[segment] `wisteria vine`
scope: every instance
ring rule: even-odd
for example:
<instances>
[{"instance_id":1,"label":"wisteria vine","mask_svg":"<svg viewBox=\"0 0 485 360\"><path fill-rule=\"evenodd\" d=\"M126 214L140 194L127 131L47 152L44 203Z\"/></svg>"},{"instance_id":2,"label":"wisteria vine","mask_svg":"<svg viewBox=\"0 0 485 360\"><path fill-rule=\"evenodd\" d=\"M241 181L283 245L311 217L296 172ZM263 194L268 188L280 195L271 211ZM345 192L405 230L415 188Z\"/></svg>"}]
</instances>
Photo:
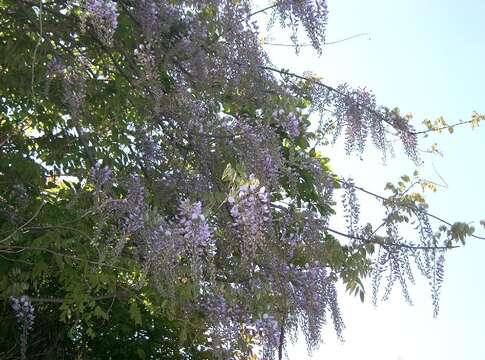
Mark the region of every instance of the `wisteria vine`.
<instances>
[{"instance_id":1,"label":"wisteria vine","mask_svg":"<svg viewBox=\"0 0 485 360\"><path fill-rule=\"evenodd\" d=\"M252 1L196 0L92 0L41 2L43 11L26 0L20 0L21 21L3 9L10 27L29 28L28 34L37 34L42 23L42 59L31 71L42 71L45 80L28 86L42 86L38 100L20 115L28 120L30 131L18 131L4 142L14 159L32 159L46 174L32 198L48 198L48 210L57 217L73 214L70 219L52 225L43 217L18 216L29 207L19 207L26 197L18 195L33 184L20 185L0 197L1 215L15 230L1 241L0 250L9 255L37 251L52 259L62 275L42 273L42 281L33 281L24 293L46 299L47 285L59 286L64 321L71 325L71 341L80 340L83 330L94 339L93 316L81 317L84 310L108 320L112 304L105 312L96 301L109 299L102 291L115 294L111 301L127 301L130 313L137 325L158 311L179 327L181 339L199 342L217 358L280 358L287 343L303 332L310 352L320 345L326 324L330 322L341 339L345 328L338 301L337 284L342 281L350 292L364 296L363 279L372 277L373 300L387 299L397 282L409 303L415 266L430 283L434 311L437 315L444 270L444 252L473 231L464 224L435 230L423 198L389 185L390 197L377 197L386 212L379 227L361 223L360 194L371 194L332 171L323 146L343 137L346 152L362 156L369 138L384 156L392 150L391 136L399 137L409 158L418 164L417 139L410 117L378 104L375 95L367 88L353 88L346 84L331 87L312 75L303 76L274 67L261 44L256 14L270 13L270 25L290 30L296 48L301 29L319 54L324 50L328 11L326 0L279 0L261 9ZM21 354L25 359L28 336L35 332L32 301L27 295L9 300L21 334ZM58 239L47 232L45 244L35 245L17 239L50 230L66 232ZM33 92L8 89L4 106L15 115L17 99ZM332 229L332 217L342 215L347 229ZM411 224L417 240L403 236L406 224ZM64 261L75 269L63 278ZM66 278L87 275L72 286ZM132 297L119 297L119 286ZM7 296L18 293L12 285ZM320 117L316 130L311 120ZM29 265L29 258L18 263Z\"/></svg>"}]
</instances>

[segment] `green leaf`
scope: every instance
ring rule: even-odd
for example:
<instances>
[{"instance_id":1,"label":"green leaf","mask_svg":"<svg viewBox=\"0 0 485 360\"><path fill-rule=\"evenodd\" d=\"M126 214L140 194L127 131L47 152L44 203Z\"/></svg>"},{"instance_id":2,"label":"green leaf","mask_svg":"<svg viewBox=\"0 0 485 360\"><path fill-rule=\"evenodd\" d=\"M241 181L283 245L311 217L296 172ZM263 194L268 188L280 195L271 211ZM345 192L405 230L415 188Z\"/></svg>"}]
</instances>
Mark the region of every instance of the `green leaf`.
<instances>
[{"instance_id":1,"label":"green leaf","mask_svg":"<svg viewBox=\"0 0 485 360\"><path fill-rule=\"evenodd\" d=\"M133 321L134 321L136 325L140 325L142 324L142 320L141 313L137 304L135 301L133 301L130 306L129 311L130 316Z\"/></svg>"},{"instance_id":2,"label":"green leaf","mask_svg":"<svg viewBox=\"0 0 485 360\"><path fill-rule=\"evenodd\" d=\"M144 351L142 350L144 349L139 348L136 350L137 352L138 357L142 360L145 360L146 359L146 355Z\"/></svg>"},{"instance_id":3,"label":"green leaf","mask_svg":"<svg viewBox=\"0 0 485 360\"><path fill-rule=\"evenodd\" d=\"M97 306L96 306L94 310L94 315L97 317L102 318L107 320L108 319L108 315L101 307Z\"/></svg>"},{"instance_id":4,"label":"green leaf","mask_svg":"<svg viewBox=\"0 0 485 360\"><path fill-rule=\"evenodd\" d=\"M222 179L223 181L227 181L230 183L234 183L235 180L237 176L237 172L235 171L230 163L228 163L222 175Z\"/></svg>"}]
</instances>

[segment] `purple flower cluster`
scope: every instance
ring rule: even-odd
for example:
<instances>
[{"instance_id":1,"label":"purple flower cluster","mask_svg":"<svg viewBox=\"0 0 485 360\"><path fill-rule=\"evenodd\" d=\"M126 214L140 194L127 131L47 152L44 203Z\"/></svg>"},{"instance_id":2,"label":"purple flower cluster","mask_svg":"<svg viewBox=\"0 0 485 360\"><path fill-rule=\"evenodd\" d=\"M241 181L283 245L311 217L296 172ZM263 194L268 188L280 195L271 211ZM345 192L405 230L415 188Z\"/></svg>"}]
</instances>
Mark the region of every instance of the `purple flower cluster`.
<instances>
[{"instance_id":1,"label":"purple flower cluster","mask_svg":"<svg viewBox=\"0 0 485 360\"><path fill-rule=\"evenodd\" d=\"M246 167L248 172L253 174L265 185L269 187L278 183L278 179L282 165L282 158L275 131L271 127L263 125L255 126L250 126L250 120L243 117L237 118L231 132L237 134L245 134L242 136L238 136L234 141L235 149Z\"/></svg>"},{"instance_id":2,"label":"purple flower cluster","mask_svg":"<svg viewBox=\"0 0 485 360\"><path fill-rule=\"evenodd\" d=\"M160 82L157 70L156 59L152 45L149 43L145 44L140 44L134 51L134 56L138 65L141 69L140 73L142 78L136 80L135 83L146 91L147 91L153 102L153 113L158 115L161 111L160 102L164 94L163 86Z\"/></svg>"},{"instance_id":3,"label":"purple flower cluster","mask_svg":"<svg viewBox=\"0 0 485 360\"><path fill-rule=\"evenodd\" d=\"M112 179L112 173L111 169L107 166L102 167L98 162L91 170L91 179L94 184L97 191L101 191L104 187L111 183Z\"/></svg>"},{"instance_id":4,"label":"purple flower cluster","mask_svg":"<svg viewBox=\"0 0 485 360\"><path fill-rule=\"evenodd\" d=\"M285 321L285 332L290 331L296 333L299 329L304 333L309 351L315 349L320 344L322 328L327 323L328 313L331 316L334 328L338 336L341 337L345 326L343 322L337 299L337 294L335 284L335 276L317 261L311 261L303 266L295 265L288 260L284 260L273 257L268 257L267 271L266 276L273 292L284 294L285 307L291 309L288 313L288 317ZM307 238L306 233L302 240L290 235L291 248L301 245L301 241L313 241ZM292 257L291 250L287 253Z\"/></svg>"},{"instance_id":5,"label":"purple flower cluster","mask_svg":"<svg viewBox=\"0 0 485 360\"><path fill-rule=\"evenodd\" d=\"M290 27L293 33L291 38L298 50L298 29L301 24L304 28L308 37L310 40L313 47L321 53L325 40L326 26L328 13L326 0L278 0L276 3L276 13L280 19L280 25L283 27Z\"/></svg>"},{"instance_id":6,"label":"purple flower cluster","mask_svg":"<svg viewBox=\"0 0 485 360\"><path fill-rule=\"evenodd\" d=\"M177 234L179 237L176 244L176 249L180 258L188 260L190 272L195 284L200 285L203 279L203 272L208 269L208 264L210 264L214 251L214 244L211 232L207 220L204 215L202 209L202 205L200 201L192 203L189 199L184 199L179 206L179 215L177 225Z\"/></svg>"},{"instance_id":7,"label":"purple flower cluster","mask_svg":"<svg viewBox=\"0 0 485 360\"><path fill-rule=\"evenodd\" d=\"M213 293L206 295L202 302L202 309L207 319L208 327L207 331L212 350L218 355L218 358L232 358L233 352L236 348L234 346L241 337L241 332L250 328L250 322L245 311L241 308L241 304L235 303L234 305L227 302L222 293Z\"/></svg>"},{"instance_id":8,"label":"purple flower cluster","mask_svg":"<svg viewBox=\"0 0 485 360\"><path fill-rule=\"evenodd\" d=\"M330 312L333 322L334 328L338 336L341 337L345 326L342 319L340 310L337 299L337 295L334 281L325 268L317 263L307 264L304 267L297 267L289 268L292 274L293 292L292 300L297 308L300 310L303 318L302 327L307 343L309 350L315 349L318 345L320 341L322 327L327 323L327 311Z\"/></svg>"},{"instance_id":9,"label":"purple flower cluster","mask_svg":"<svg viewBox=\"0 0 485 360\"><path fill-rule=\"evenodd\" d=\"M261 336L263 341L263 347L261 355L263 359L273 359L275 351L278 347L280 343L280 339L281 329L277 320L271 315L264 313L255 323L254 325L257 335Z\"/></svg>"},{"instance_id":10,"label":"purple flower cluster","mask_svg":"<svg viewBox=\"0 0 485 360\"><path fill-rule=\"evenodd\" d=\"M241 245L243 252L247 255L252 255L258 246L262 246L262 241L267 231L267 227L271 220L271 212L268 194L264 186L259 187L254 175L250 175L250 184L245 184L240 186L235 196L231 196L227 199L231 207L230 211L236 228L241 234L242 243Z\"/></svg>"},{"instance_id":11,"label":"purple flower cluster","mask_svg":"<svg viewBox=\"0 0 485 360\"><path fill-rule=\"evenodd\" d=\"M146 225L148 207L145 200L145 189L139 177L133 176L128 179L122 184L126 192L125 198L114 198L111 189L113 181L111 171L108 167L101 168L98 164L92 171L92 180L95 186L96 204L96 211L102 214L97 225L97 231L100 232L103 226L109 235L109 239L114 241L114 243L104 242L111 247L115 258L121 254L128 240L138 247L144 247L146 235L144 232Z\"/></svg>"},{"instance_id":12,"label":"purple flower cluster","mask_svg":"<svg viewBox=\"0 0 485 360\"><path fill-rule=\"evenodd\" d=\"M13 297L10 298L11 307L14 313L17 320L18 324L29 331L31 330L35 319L34 310L29 297L24 295L20 297L20 299Z\"/></svg>"},{"instance_id":13,"label":"purple flower cluster","mask_svg":"<svg viewBox=\"0 0 485 360\"><path fill-rule=\"evenodd\" d=\"M258 103L268 89L272 86L265 73L259 70L260 66L267 63L267 56L262 50L258 38L259 31L255 22L247 16L250 10L248 1L240 1L236 3L218 1L221 5L221 24L224 35L224 41L219 43L218 54L217 58L211 59L210 64L209 75L214 77L214 81L224 82L231 94L234 90L243 101ZM244 92L239 90L244 87Z\"/></svg>"},{"instance_id":14,"label":"purple flower cluster","mask_svg":"<svg viewBox=\"0 0 485 360\"><path fill-rule=\"evenodd\" d=\"M140 149L143 153L143 161L145 165L145 169L148 171L153 171L160 162L164 160L163 155L161 151L161 147L157 140L152 134L157 132L151 131L145 128L137 130L136 134Z\"/></svg>"},{"instance_id":15,"label":"purple flower cluster","mask_svg":"<svg viewBox=\"0 0 485 360\"><path fill-rule=\"evenodd\" d=\"M147 41L151 42L157 40L160 35L161 26L160 15L160 9L158 4L153 0L139 0L136 8L137 12L137 17L141 26L143 30L143 33Z\"/></svg>"},{"instance_id":16,"label":"purple flower cluster","mask_svg":"<svg viewBox=\"0 0 485 360\"><path fill-rule=\"evenodd\" d=\"M10 304L13 312L16 318L18 324L21 330L21 355L22 359L26 359L27 342L27 338L28 334L32 329L34 322L35 317L34 313L34 309L32 305L29 297L24 295L19 298L14 297L10 297Z\"/></svg>"},{"instance_id":17,"label":"purple flower cluster","mask_svg":"<svg viewBox=\"0 0 485 360\"><path fill-rule=\"evenodd\" d=\"M380 247L374 262L372 275L373 303L377 304L382 278L386 274L386 283L382 297L382 301L388 300L396 282L400 284L403 296L408 303L413 304L408 287L408 283L415 285L415 279L411 265L411 259L414 260L416 267L429 282L433 306L433 315L437 316L439 309L439 296L442 283L444 279L444 249L432 248L437 245L438 237L432 231L428 216L422 206L417 206L412 211L407 210L404 217L400 212L401 208L395 207L387 209L385 221L387 236L382 238L386 245ZM400 234L398 225L405 220L401 218L406 218L405 222L411 222L420 236L420 244L412 241L405 241ZM412 222L407 219L408 215L414 215Z\"/></svg>"},{"instance_id":18,"label":"purple flower cluster","mask_svg":"<svg viewBox=\"0 0 485 360\"><path fill-rule=\"evenodd\" d=\"M350 235L354 236L358 230L360 211L360 206L358 201L354 184L352 179L342 181L342 186L345 190L345 191L342 197L342 203L344 210L345 214L344 216L346 220L348 231Z\"/></svg>"},{"instance_id":19,"label":"purple flower cluster","mask_svg":"<svg viewBox=\"0 0 485 360\"><path fill-rule=\"evenodd\" d=\"M117 3L112 0L86 0L85 7L86 15L90 20L100 40L106 45L111 45L113 40L113 36L118 24L118 18Z\"/></svg>"},{"instance_id":20,"label":"purple flower cluster","mask_svg":"<svg viewBox=\"0 0 485 360\"><path fill-rule=\"evenodd\" d=\"M345 126L346 134L346 151L350 154L355 148L360 155L363 152L370 127L370 123L374 116L373 112L368 109L375 109L375 100L373 95L365 89L349 89L347 85L341 85L338 90L344 95L338 97L335 102L335 115L339 127Z\"/></svg>"},{"instance_id":21,"label":"purple flower cluster","mask_svg":"<svg viewBox=\"0 0 485 360\"><path fill-rule=\"evenodd\" d=\"M210 230L206 219L202 212L202 205L200 201L192 203L187 198L180 203L179 210L180 217L179 220L183 237L191 247L196 247L199 252L213 244Z\"/></svg>"},{"instance_id":22,"label":"purple flower cluster","mask_svg":"<svg viewBox=\"0 0 485 360\"><path fill-rule=\"evenodd\" d=\"M291 112L288 115L288 117L287 121L285 125L286 129L290 135L291 137L295 138L299 136L300 134L300 129L299 129L301 121L296 115Z\"/></svg>"},{"instance_id":23,"label":"purple flower cluster","mask_svg":"<svg viewBox=\"0 0 485 360\"><path fill-rule=\"evenodd\" d=\"M143 71L141 73L146 81L150 83L156 82L158 78L156 67L155 58L152 47L148 44L140 44L134 51L134 55L136 59L138 64L139 64Z\"/></svg>"},{"instance_id":24,"label":"purple flower cluster","mask_svg":"<svg viewBox=\"0 0 485 360\"><path fill-rule=\"evenodd\" d=\"M385 160L388 151L392 151L392 145L386 137L385 126L393 127L401 138L405 151L409 158L418 163L419 159L417 152L417 138L413 128L408 122L407 118L400 115L397 109L391 110L376 104L375 96L366 89L352 89L346 84L340 85L335 89L324 86L314 78L311 92L312 102L312 110L320 113L321 119L320 130L322 134L333 133L333 143L339 137L343 129L345 129L345 144L346 152L350 154L355 151L361 156L364 149L366 141L370 134L374 145L381 151ZM323 115L330 111L334 115L325 120Z\"/></svg>"},{"instance_id":25,"label":"purple flower cluster","mask_svg":"<svg viewBox=\"0 0 485 360\"><path fill-rule=\"evenodd\" d=\"M68 66L64 68L61 74L63 81L63 92L65 101L69 107L72 117L77 118L80 114L81 109L84 103L86 96L86 84L87 76L88 60L82 56L80 56L76 65Z\"/></svg>"},{"instance_id":26,"label":"purple flower cluster","mask_svg":"<svg viewBox=\"0 0 485 360\"><path fill-rule=\"evenodd\" d=\"M280 159L276 159L271 153L268 149L263 149L260 154L261 161L260 168L262 169L266 169L266 173L268 180L268 182L273 182L276 178L278 174L280 165L279 162Z\"/></svg>"},{"instance_id":27,"label":"purple flower cluster","mask_svg":"<svg viewBox=\"0 0 485 360\"><path fill-rule=\"evenodd\" d=\"M400 116L393 114L393 121L392 125L398 132L402 142L405 151L409 158L413 160L417 163L419 163L419 157L417 151L418 140L413 127L408 123L408 120Z\"/></svg>"},{"instance_id":28,"label":"purple flower cluster","mask_svg":"<svg viewBox=\"0 0 485 360\"><path fill-rule=\"evenodd\" d=\"M127 184L127 195L125 201L125 206L127 213L123 226L123 232L128 235L134 234L145 226L145 215L147 208L145 200L145 189L141 182L139 177L132 177Z\"/></svg>"},{"instance_id":29,"label":"purple flower cluster","mask_svg":"<svg viewBox=\"0 0 485 360\"><path fill-rule=\"evenodd\" d=\"M241 302L228 302L222 294L209 294L202 302L202 309L207 318L208 324L208 333L210 340L212 349L223 358L232 358L234 350L241 351L233 345L240 341L242 334L248 335L261 346L258 350L258 358L267 359L274 359L274 354L280 343L280 335L281 329L278 322L274 316L266 313L262 314L257 320L250 316L247 310ZM251 349L247 355L255 355Z\"/></svg>"},{"instance_id":30,"label":"purple flower cluster","mask_svg":"<svg viewBox=\"0 0 485 360\"><path fill-rule=\"evenodd\" d=\"M89 62L86 57L81 55L76 58L76 63L67 66L56 58L53 59L48 65L48 75L50 79L46 84L46 92L48 92L50 80L55 77L62 79L64 101L69 108L71 117L75 119L79 116L86 97L86 89L87 71L89 67Z\"/></svg>"},{"instance_id":31,"label":"purple flower cluster","mask_svg":"<svg viewBox=\"0 0 485 360\"><path fill-rule=\"evenodd\" d=\"M444 266L445 258L443 254L439 254L436 259L436 254L435 254L433 274L431 285L431 291L433 306L434 310L433 311L434 318L438 316L439 308L439 303L441 287L443 283L444 279Z\"/></svg>"},{"instance_id":32,"label":"purple flower cluster","mask_svg":"<svg viewBox=\"0 0 485 360\"><path fill-rule=\"evenodd\" d=\"M201 46L201 44L207 43L208 26L207 22L201 20L196 17L190 17L186 16L185 22L189 25L187 31L177 44L177 49L180 57L182 57L190 74L197 77L202 83L210 81L208 77L210 71L214 74L213 64L211 64L211 60Z\"/></svg>"},{"instance_id":33,"label":"purple flower cluster","mask_svg":"<svg viewBox=\"0 0 485 360\"><path fill-rule=\"evenodd\" d=\"M285 130L290 136L292 138L297 138L300 134L300 130L301 118L300 118L292 112L289 112L286 117L283 108L278 110L274 111L272 115L275 119L279 120L282 124L282 126Z\"/></svg>"}]
</instances>

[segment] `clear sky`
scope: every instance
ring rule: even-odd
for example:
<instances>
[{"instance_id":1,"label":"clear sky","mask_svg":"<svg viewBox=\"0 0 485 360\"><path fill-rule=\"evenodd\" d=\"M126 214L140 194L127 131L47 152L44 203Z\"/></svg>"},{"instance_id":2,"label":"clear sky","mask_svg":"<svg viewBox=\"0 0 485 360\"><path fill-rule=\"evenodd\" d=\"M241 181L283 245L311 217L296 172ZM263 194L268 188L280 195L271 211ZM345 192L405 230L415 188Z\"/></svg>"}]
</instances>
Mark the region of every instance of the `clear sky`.
<instances>
[{"instance_id":1,"label":"clear sky","mask_svg":"<svg viewBox=\"0 0 485 360\"><path fill-rule=\"evenodd\" d=\"M300 73L308 69L323 76L330 85L346 82L353 86L365 86L374 91L379 103L390 107L397 106L403 111L414 113L414 126L421 128L421 121L426 118L433 119L441 115L452 124L460 119L468 120L473 110L485 113L485 11L485 1L417 0L396 1L384 0L329 0L328 42L358 33L369 32L371 37L362 37L327 47L320 59L312 51L303 49L297 58L289 48L266 47L274 63ZM424 283L419 283L411 291L415 305L410 307L402 299L397 285L391 300L374 309L369 300L363 303L340 290L340 301L347 328L344 334L346 341L342 345L336 338L331 326L327 327L323 344L312 359L348 360L352 359L395 360L428 360L485 359L485 282L484 278L485 241L469 239L465 248L450 252L447 257L445 280L438 319L433 319L429 290ZM451 135L445 133L422 140L422 149L436 140L445 157L423 156L426 163L422 171L432 180L441 182L433 167L449 186L427 197L432 212L450 221L473 221L477 229L479 220L485 218L485 122L480 127L474 130L465 126ZM341 147L320 149L331 156L334 169L344 176L352 175L358 184L381 193L386 180L394 180L402 174L411 174L415 168L411 162L399 156L384 166L375 152L366 151L363 161L343 156ZM366 218L380 220L380 214L375 211L378 205L374 200L360 197ZM306 354L305 345L302 341L289 349L290 359L310 359ZM273 31L275 42L289 41ZM485 228L477 231L484 235Z\"/></svg>"}]
</instances>

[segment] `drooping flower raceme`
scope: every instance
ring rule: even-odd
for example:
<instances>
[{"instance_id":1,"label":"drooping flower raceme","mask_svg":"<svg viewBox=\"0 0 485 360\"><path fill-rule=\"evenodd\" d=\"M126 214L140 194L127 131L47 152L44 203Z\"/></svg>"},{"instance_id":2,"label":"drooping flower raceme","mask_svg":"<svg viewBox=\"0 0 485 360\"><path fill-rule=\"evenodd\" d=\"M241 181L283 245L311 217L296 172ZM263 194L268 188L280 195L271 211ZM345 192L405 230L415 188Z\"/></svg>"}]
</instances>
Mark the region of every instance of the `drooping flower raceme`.
<instances>
[{"instance_id":1,"label":"drooping flower raceme","mask_svg":"<svg viewBox=\"0 0 485 360\"><path fill-rule=\"evenodd\" d=\"M27 342L27 338L29 333L32 329L34 322L35 317L34 313L34 309L32 305L29 297L24 295L19 298L14 297L10 297L10 304L16 318L18 324L20 328L21 332L20 341L21 339L21 351L22 359L26 359Z\"/></svg>"},{"instance_id":2,"label":"drooping flower raceme","mask_svg":"<svg viewBox=\"0 0 485 360\"><path fill-rule=\"evenodd\" d=\"M321 52L325 41L326 27L328 12L326 0L278 0L276 3L276 15L278 15L280 19L280 24L283 28L289 26L293 33L291 38L298 50L298 40L297 31L300 24L304 27L306 34L310 40L312 45L317 51Z\"/></svg>"},{"instance_id":3,"label":"drooping flower raceme","mask_svg":"<svg viewBox=\"0 0 485 360\"><path fill-rule=\"evenodd\" d=\"M258 335L262 336L263 340L262 359L272 359L274 356L274 351L279 347L281 339L281 328L277 320L271 315L265 313L255 322L255 328Z\"/></svg>"},{"instance_id":4,"label":"drooping flower raceme","mask_svg":"<svg viewBox=\"0 0 485 360\"><path fill-rule=\"evenodd\" d=\"M180 254L189 258L190 262L192 276L198 281L201 281L202 277L203 265L210 261L213 255L214 245L212 235L207 221L202 212L202 205L200 201L192 203L189 199L184 199L179 206L179 218L178 222L180 235L182 236L181 243L183 253Z\"/></svg>"},{"instance_id":5,"label":"drooping flower raceme","mask_svg":"<svg viewBox=\"0 0 485 360\"><path fill-rule=\"evenodd\" d=\"M269 188L277 184L283 160L276 133L272 127L265 125L251 126L248 119L244 117L239 117L236 121L231 130L235 134L244 134L244 136L239 136L233 140L234 146L236 150L240 155L242 161L245 165L248 173L252 174L263 184Z\"/></svg>"},{"instance_id":6,"label":"drooping flower raceme","mask_svg":"<svg viewBox=\"0 0 485 360\"><path fill-rule=\"evenodd\" d=\"M273 112L272 116L277 120L290 136L292 138L297 138L300 134L300 130L301 118L292 112L285 114L285 111L282 109L278 109Z\"/></svg>"},{"instance_id":7,"label":"drooping flower raceme","mask_svg":"<svg viewBox=\"0 0 485 360\"><path fill-rule=\"evenodd\" d=\"M262 247L264 243L264 236L268 233L267 226L271 220L271 211L269 205L269 201L268 194L264 186L259 186L253 174L250 177L250 183L240 186L235 195L228 198L228 201L231 206L231 214L236 228L241 235L241 248L242 252L250 256L255 252L258 247Z\"/></svg>"},{"instance_id":8,"label":"drooping flower raceme","mask_svg":"<svg viewBox=\"0 0 485 360\"><path fill-rule=\"evenodd\" d=\"M184 239L200 251L205 248L211 245L211 233L206 219L202 212L202 205L200 201L192 203L187 198L181 202L179 209L180 217L179 222Z\"/></svg>"},{"instance_id":9,"label":"drooping flower raceme","mask_svg":"<svg viewBox=\"0 0 485 360\"><path fill-rule=\"evenodd\" d=\"M118 18L117 3L112 0L85 0L84 7L86 13L84 16L88 18L94 28L97 35L104 44L108 46L112 44L113 36L118 24Z\"/></svg>"}]
</instances>

